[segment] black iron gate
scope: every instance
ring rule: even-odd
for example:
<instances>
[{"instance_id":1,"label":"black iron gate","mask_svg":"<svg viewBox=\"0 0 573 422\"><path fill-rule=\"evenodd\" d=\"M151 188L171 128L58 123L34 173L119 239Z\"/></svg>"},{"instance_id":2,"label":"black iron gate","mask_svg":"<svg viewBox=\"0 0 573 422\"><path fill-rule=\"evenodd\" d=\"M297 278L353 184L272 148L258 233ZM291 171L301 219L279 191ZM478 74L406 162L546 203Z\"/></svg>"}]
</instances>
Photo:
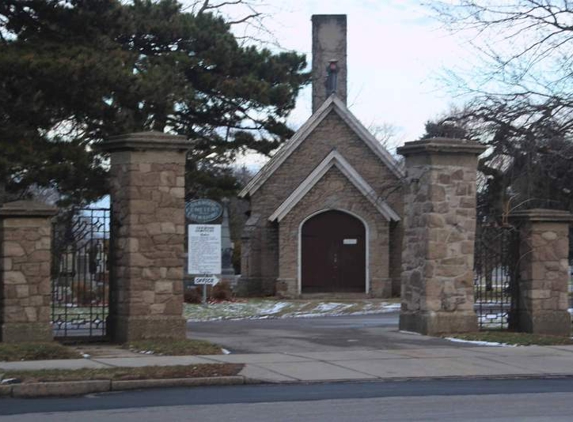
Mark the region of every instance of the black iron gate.
<instances>
[{"instance_id":1,"label":"black iron gate","mask_svg":"<svg viewBox=\"0 0 573 422\"><path fill-rule=\"evenodd\" d=\"M478 224L476 231L474 266L474 283L475 309L478 316L479 329L512 329L517 329L517 320L516 316L518 304L519 250L519 233L516 227L510 226L491 226Z\"/></svg>"},{"instance_id":2,"label":"black iron gate","mask_svg":"<svg viewBox=\"0 0 573 422\"><path fill-rule=\"evenodd\" d=\"M106 337L106 320L109 309L109 295L110 219L110 209L97 209L74 209L63 212L56 217L53 227L52 262L52 325L55 339L64 340L98 340Z\"/></svg>"}]
</instances>

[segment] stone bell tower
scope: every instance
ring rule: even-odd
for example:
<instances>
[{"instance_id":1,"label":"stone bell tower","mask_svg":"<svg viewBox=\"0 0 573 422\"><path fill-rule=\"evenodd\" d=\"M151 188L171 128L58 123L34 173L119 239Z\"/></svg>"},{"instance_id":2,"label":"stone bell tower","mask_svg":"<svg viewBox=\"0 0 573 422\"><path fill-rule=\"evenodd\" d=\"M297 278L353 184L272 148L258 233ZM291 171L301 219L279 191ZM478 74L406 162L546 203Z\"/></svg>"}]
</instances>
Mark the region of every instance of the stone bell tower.
<instances>
[{"instance_id":1,"label":"stone bell tower","mask_svg":"<svg viewBox=\"0 0 573 422\"><path fill-rule=\"evenodd\" d=\"M347 15L312 15L312 112L314 113L333 92L346 104L347 94Z\"/></svg>"}]
</instances>

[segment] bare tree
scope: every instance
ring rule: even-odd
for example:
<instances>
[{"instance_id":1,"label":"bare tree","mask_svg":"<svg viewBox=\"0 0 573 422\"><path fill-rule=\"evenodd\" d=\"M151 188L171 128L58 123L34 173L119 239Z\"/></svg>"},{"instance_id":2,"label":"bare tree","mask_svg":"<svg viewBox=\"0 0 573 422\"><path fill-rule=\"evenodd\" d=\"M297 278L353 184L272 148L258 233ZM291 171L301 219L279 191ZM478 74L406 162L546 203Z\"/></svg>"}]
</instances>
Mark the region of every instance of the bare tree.
<instances>
[{"instance_id":1,"label":"bare tree","mask_svg":"<svg viewBox=\"0 0 573 422\"><path fill-rule=\"evenodd\" d=\"M454 34L468 36L476 50L482 53L481 59L485 64L479 68L479 72L483 72L482 77L477 78L474 85L485 83L486 88L505 88L516 94L522 94L524 90L541 95L553 93L563 88L563 83L570 85L570 78L573 67L573 59L571 55L571 40L573 36L573 4L567 1L535 0L461 0L453 2L432 1L429 6L436 12L436 17L444 23ZM478 72L473 72L471 77L477 76ZM557 88L549 84L558 84Z\"/></svg>"},{"instance_id":2,"label":"bare tree","mask_svg":"<svg viewBox=\"0 0 573 422\"><path fill-rule=\"evenodd\" d=\"M390 151L395 149L397 144L401 143L402 137L402 133L401 129L397 126L391 123L385 122L379 124L371 124L368 128L369 132L380 142L380 144Z\"/></svg>"},{"instance_id":3,"label":"bare tree","mask_svg":"<svg viewBox=\"0 0 573 422\"><path fill-rule=\"evenodd\" d=\"M272 13L268 12L269 6L264 0L192 0L188 1L181 1L190 9L193 14L211 13L218 15L224 16L227 23L232 26L237 39L245 43L252 43L260 45L272 45L280 48L280 44L274 33L268 27L266 21L272 18Z\"/></svg>"},{"instance_id":4,"label":"bare tree","mask_svg":"<svg viewBox=\"0 0 573 422\"><path fill-rule=\"evenodd\" d=\"M485 187L481 192L482 204L490 215L500 219L516 207L554 202L548 206L573 208L573 4L567 1L533 0L461 0L454 2L433 2L429 4L439 18L456 36L467 35L478 54L481 64L468 73L450 71L446 74L450 87L458 93L472 95L465 109L452 113L440 122L454 122L467 130L468 135L489 146L479 165Z\"/></svg>"}]
</instances>

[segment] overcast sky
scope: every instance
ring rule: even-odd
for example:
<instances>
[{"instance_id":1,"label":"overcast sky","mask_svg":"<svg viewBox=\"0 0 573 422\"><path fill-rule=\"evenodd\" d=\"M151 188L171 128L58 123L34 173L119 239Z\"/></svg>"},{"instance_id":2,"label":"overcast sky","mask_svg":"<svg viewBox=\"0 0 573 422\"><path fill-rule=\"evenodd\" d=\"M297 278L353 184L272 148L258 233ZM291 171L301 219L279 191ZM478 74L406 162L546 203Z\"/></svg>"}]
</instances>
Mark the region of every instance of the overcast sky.
<instances>
[{"instance_id":1,"label":"overcast sky","mask_svg":"<svg viewBox=\"0 0 573 422\"><path fill-rule=\"evenodd\" d=\"M348 107L368 127L372 125L393 124L400 130L399 143L416 139L424 132L424 123L447 110L453 102L462 103L459 99L452 98L438 81L443 68L464 67L470 52L468 46L458 37L452 36L431 18L429 8L421 5L421 0L252 0L253 4L259 4L256 8L270 16L263 22L283 48L307 54L307 61L311 62L311 14L347 14L348 21ZM289 120L290 127L297 128L311 115L310 86L298 97L297 106ZM229 13L244 14L244 10L234 10ZM258 34L269 39L269 35Z\"/></svg>"}]
</instances>

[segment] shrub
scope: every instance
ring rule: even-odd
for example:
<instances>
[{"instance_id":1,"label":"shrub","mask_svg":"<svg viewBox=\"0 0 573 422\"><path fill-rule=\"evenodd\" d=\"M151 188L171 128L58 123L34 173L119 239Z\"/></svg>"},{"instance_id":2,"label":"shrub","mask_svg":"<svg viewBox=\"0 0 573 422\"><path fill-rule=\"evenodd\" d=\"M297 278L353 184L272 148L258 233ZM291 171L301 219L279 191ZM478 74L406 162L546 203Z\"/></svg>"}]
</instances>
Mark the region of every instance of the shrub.
<instances>
[{"instance_id":1,"label":"shrub","mask_svg":"<svg viewBox=\"0 0 573 422\"><path fill-rule=\"evenodd\" d=\"M227 301L232 299L232 291L229 283L225 281L226 282L221 282L216 285L212 288L211 294L211 298L218 301Z\"/></svg>"},{"instance_id":2,"label":"shrub","mask_svg":"<svg viewBox=\"0 0 573 422\"><path fill-rule=\"evenodd\" d=\"M185 289L184 296L184 301L187 303L196 304L200 304L202 301L202 296L201 291L199 287L189 287Z\"/></svg>"}]
</instances>

